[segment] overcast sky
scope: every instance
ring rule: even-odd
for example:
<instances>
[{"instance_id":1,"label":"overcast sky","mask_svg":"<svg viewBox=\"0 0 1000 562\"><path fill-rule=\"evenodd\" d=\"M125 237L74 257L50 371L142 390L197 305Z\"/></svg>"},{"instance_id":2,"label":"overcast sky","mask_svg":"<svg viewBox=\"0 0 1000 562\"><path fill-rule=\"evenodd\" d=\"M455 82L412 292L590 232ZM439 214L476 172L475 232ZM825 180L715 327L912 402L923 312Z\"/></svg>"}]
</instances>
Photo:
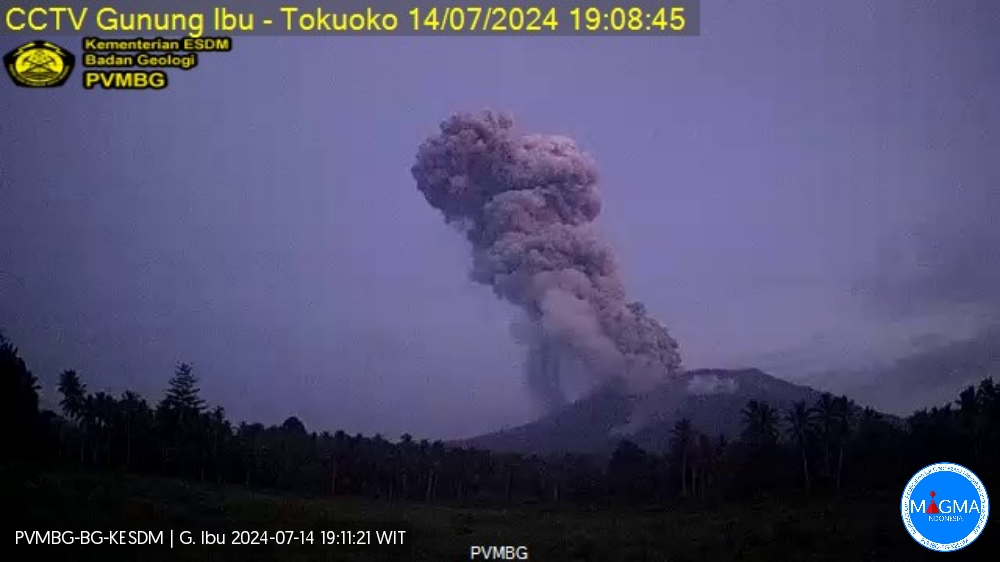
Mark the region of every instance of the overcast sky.
<instances>
[{"instance_id":1,"label":"overcast sky","mask_svg":"<svg viewBox=\"0 0 1000 562\"><path fill-rule=\"evenodd\" d=\"M736 365L787 350L804 350L833 364L901 353L915 335L972 333L1000 302L998 205L1000 98L1000 7L989 0L786 2L705 1L701 37L674 39L560 38L236 38L233 53L206 54L192 72L172 71L168 90L156 92L83 91L77 74L65 88L37 92L0 83L0 329L19 346L51 401L59 371L75 367L93 390L137 390L156 400L178 360L193 363L208 401L223 405L232 417L273 423L295 413L311 428L454 438L524 421L537 414L522 384L523 351L510 338L511 307L468 280L469 247L421 197L409 172L418 145L453 111L489 108L511 111L521 131L571 135L599 164L604 207L599 226L618 251L628 291L676 335L687 367ZM24 38L0 37L4 53Z\"/></svg>"}]
</instances>

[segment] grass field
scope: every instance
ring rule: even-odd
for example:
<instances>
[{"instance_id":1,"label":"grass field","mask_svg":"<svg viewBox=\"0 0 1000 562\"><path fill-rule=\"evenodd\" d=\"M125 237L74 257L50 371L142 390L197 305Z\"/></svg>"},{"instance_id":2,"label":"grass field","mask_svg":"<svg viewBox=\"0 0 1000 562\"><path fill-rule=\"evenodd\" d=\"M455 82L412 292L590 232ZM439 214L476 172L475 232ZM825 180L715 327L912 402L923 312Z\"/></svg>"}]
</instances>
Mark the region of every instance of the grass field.
<instances>
[{"instance_id":1,"label":"grass field","mask_svg":"<svg viewBox=\"0 0 1000 562\"><path fill-rule=\"evenodd\" d=\"M748 560L872 561L946 558L980 560L996 559L990 525L977 542L957 553L943 554L929 552L908 537L899 518L896 496L857 498L837 502L819 501L797 504L774 502L714 509L676 507L627 509L527 506L503 509L487 509L341 498L313 499L251 492L239 487L216 487L148 477L70 472L32 472L22 469L3 473L4 511L11 514L14 530L97 530L130 529L199 531L203 529L321 531L352 523L403 522L408 530L405 548L393 550L378 546L352 551L336 546L315 545L293 550L272 544L234 547L72 546L17 546L16 559L37 559L44 551L64 560L404 560L434 561L469 560L471 545L526 545L530 561L651 561L666 562Z\"/></svg>"}]
</instances>

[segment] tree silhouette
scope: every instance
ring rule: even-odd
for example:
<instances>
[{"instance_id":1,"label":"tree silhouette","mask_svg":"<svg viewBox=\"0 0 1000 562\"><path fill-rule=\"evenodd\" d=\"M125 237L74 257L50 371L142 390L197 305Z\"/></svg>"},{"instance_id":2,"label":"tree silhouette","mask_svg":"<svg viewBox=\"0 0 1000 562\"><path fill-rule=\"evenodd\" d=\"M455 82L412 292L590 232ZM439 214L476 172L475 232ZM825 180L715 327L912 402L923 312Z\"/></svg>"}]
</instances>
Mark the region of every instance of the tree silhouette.
<instances>
[{"instance_id":1,"label":"tree silhouette","mask_svg":"<svg viewBox=\"0 0 1000 562\"><path fill-rule=\"evenodd\" d=\"M744 422L744 440L754 445L759 449L764 449L772 446L777 443L778 435L777 423L779 418L777 411L767 403L751 399L741 412Z\"/></svg>"},{"instance_id":2,"label":"tree silhouette","mask_svg":"<svg viewBox=\"0 0 1000 562\"><path fill-rule=\"evenodd\" d=\"M777 477L776 467L779 455L777 450L779 413L775 409L765 402L751 399L741 411L744 427L741 437L739 457L743 466L742 484L758 497L764 495L771 486L773 480Z\"/></svg>"},{"instance_id":3,"label":"tree silhouette","mask_svg":"<svg viewBox=\"0 0 1000 562\"><path fill-rule=\"evenodd\" d=\"M831 393L823 393L817 401L813 409L816 416L817 426L822 447L823 459L823 473L826 478L830 478L832 474L832 451L834 444L838 420L837 407Z\"/></svg>"},{"instance_id":4,"label":"tree silhouette","mask_svg":"<svg viewBox=\"0 0 1000 562\"><path fill-rule=\"evenodd\" d=\"M105 462L109 467L112 463L112 454L113 446L112 442L118 406L116 400L111 396L103 392L97 392L88 402L88 407L92 409L93 427L97 433L96 437L99 441L99 446L103 448ZM98 447L96 442L94 450L96 465Z\"/></svg>"},{"instance_id":5,"label":"tree silhouette","mask_svg":"<svg viewBox=\"0 0 1000 562\"><path fill-rule=\"evenodd\" d=\"M671 430L671 436L670 447L672 456L678 464L680 476L681 496L688 496L688 466L694 440L694 434L690 420L685 418L676 422L674 426Z\"/></svg>"},{"instance_id":6,"label":"tree silhouette","mask_svg":"<svg viewBox=\"0 0 1000 562\"><path fill-rule=\"evenodd\" d=\"M842 488L842 483L844 456L845 448L852 434L854 413L856 406L853 402L844 395L834 399L834 433L838 450L838 457L836 475L836 486L838 493Z\"/></svg>"},{"instance_id":7,"label":"tree silhouette","mask_svg":"<svg viewBox=\"0 0 1000 562\"><path fill-rule=\"evenodd\" d=\"M794 402L791 410L786 414L785 419L787 423L787 433L798 450L801 459L805 488L807 495L811 490L811 485L808 458L808 445L814 431L814 418L812 409L803 401Z\"/></svg>"},{"instance_id":8,"label":"tree silhouette","mask_svg":"<svg viewBox=\"0 0 1000 562\"><path fill-rule=\"evenodd\" d=\"M1000 386L999 388L991 378L982 381L976 390L976 399L981 425L979 438L981 443L980 453L982 463L991 466L1000 465Z\"/></svg>"},{"instance_id":9,"label":"tree silhouette","mask_svg":"<svg viewBox=\"0 0 1000 562\"><path fill-rule=\"evenodd\" d=\"M61 373L58 389L62 396L60 404L65 414L72 419L79 421L82 416L87 394L86 390L86 386L80 379L75 370L66 370Z\"/></svg>"},{"instance_id":10,"label":"tree silhouette","mask_svg":"<svg viewBox=\"0 0 1000 562\"><path fill-rule=\"evenodd\" d=\"M0 407L3 411L5 428L7 435L5 446L1 448L4 456L19 457L28 455L39 434L38 384L37 380L27 367L15 346L0 332Z\"/></svg>"},{"instance_id":11,"label":"tree silhouette","mask_svg":"<svg viewBox=\"0 0 1000 562\"><path fill-rule=\"evenodd\" d=\"M197 385L197 379L193 373L193 367L186 363L179 363L176 367L175 374L170 380L168 389L164 398L160 405L160 409L171 411L182 417L186 415L191 416L199 414L204 410L204 401L200 396L200 390Z\"/></svg>"},{"instance_id":12,"label":"tree silhouette","mask_svg":"<svg viewBox=\"0 0 1000 562\"><path fill-rule=\"evenodd\" d=\"M148 439L151 420L151 412L145 400L132 391L125 391L118 403L119 407L120 427L124 429L125 452L125 466L133 466L133 445L137 437L142 440Z\"/></svg>"},{"instance_id":13,"label":"tree silhouette","mask_svg":"<svg viewBox=\"0 0 1000 562\"><path fill-rule=\"evenodd\" d=\"M309 431L295 415L272 427L246 421L234 428L221 407L208 407L201 397L191 365L179 363L155 412L139 394L127 390L117 398L105 392L90 393L75 370L63 371L57 384L64 417L38 409L39 386L12 344L0 336L0 372L9 440L4 457L37 451L40 459L57 459L62 468L84 465L93 470L119 470L264 488L279 488L300 493L361 496L392 502L402 499L411 501L512 504L520 502L579 503L590 505L600 502L742 501L754 496L898 491L898 486L919 468L946 458L968 464L985 479L1000 477L1000 390L991 378L961 390L954 403L917 411L903 420L858 406L845 396L821 395L812 408L799 401L781 413L763 401L749 401L741 411L743 427L739 440L709 439L688 419L679 420L663 434L619 441L611 453L538 456L476 450L403 434L395 444L380 436Z\"/></svg>"},{"instance_id":14,"label":"tree silhouette","mask_svg":"<svg viewBox=\"0 0 1000 562\"><path fill-rule=\"evenodd\" d=\"M162 454L167 465L172 467L178 475L191 475L194 470L203 478L205 465L203 451L206 436L202 415L205 406L191 365L186 363L178 363L174 374L169 381L167 392L157 407L156 416L160 432L165 438L162 443Z\"/></svg>"},{"instance_id":15,"label":"tree silhouette","mask_svg":"<svg viewBox=\"0 0 1000 562\"><path fill-rule=\"evenodd\" d=\"M220 406L215 408L210 412L204 415L203 425L208 433L210 444L208 464L212 471L213 479L219 482L223 482L227 471L227 465L230 454L230 448L233 435L231 425L225 417L225 410Z\"/></svg>"},{"instance_id":16,"label":"tree silhouette","mask_svg":"<svg viewBox=\"0 0 1000 562\"><path fill-rule=\"evenodd\" d=\"M297 417L293 416L286 419L282 424L282 429L290 433L298 435L304 435L307 433L304 425Z\"/></svg>"},{"instance_id":17,"label":"tree silhouette","mask_svg":"<svg viewBox=\"0 0 1000 562\"><path fill-rule=\"evenodd\" d=\"M648 460L648 454L633 441L626 439L620 442L611 457L609 463L609 472L612 477L618 492L628 498L633 499L640 496L644 488L643 484L645 468Z\"/></svg>"},{"instance_id":18,"label":"tree silhouette","mask_svg":"<svg viewBox=\"0 0 1000 562\"><path fill-rule=\"evenodd\" d=\"M701 499L704 500L711 479L715 461L715 449L708 436L696 431L693 447L693 452L694 462L692 468L692 477L691 488L693 493Z\"/></svg>"},{"instance_id":19,"label":"tree silhouette","mask_svg":"<svg viewBox=\"0 0 1000 562\"><path fill-rule=\"evenodd\" d=\"M80 462L83 463L85 458L89 416L88 403L88 397L85 384L81 380L75 370L66 370L61 372L58 389L62 396L60 404L67 417L76 422L78 427L79 451Z\"/></svg>"},{"instance_id":20,"label":"tree silhouette","mask_svg":"<svg viewBox=\"0 0 1000 562\"><path fill-rule=\"evenodd\" d=\"M975 386L969 386L959 394L959 398L954 402L958 408L959 423L968 440L967 446L973 453L972 458L975 464L980 465L982 458L982 435L985 428L985 417L981 409Z\"/></svg>"}]
</instances>

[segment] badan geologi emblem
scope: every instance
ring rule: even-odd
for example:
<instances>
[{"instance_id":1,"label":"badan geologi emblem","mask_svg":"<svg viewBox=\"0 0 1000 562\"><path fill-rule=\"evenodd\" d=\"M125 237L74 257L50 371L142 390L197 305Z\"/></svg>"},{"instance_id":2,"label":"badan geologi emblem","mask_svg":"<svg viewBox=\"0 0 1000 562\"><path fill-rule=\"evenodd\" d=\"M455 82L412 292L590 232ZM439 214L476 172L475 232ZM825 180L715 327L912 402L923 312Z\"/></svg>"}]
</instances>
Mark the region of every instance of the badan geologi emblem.
<instances>
[{"instance_id":1,"label":"badan geologi emblem","mask_svg":"<svg viewBox=\"0 0 1000 562\"><path fill-rule=\"evenodd\" d=\"M911 478L904 490L901 507L903 523L910 535L918 542L927 548L935 551L946 552L958 550L972 543L983 531L989 515L989 499L984 485L972 471L960 465L949 463L939 463L924 468Z\"/></svg>"},{"instance_id":2,"label":"badan geologi emblem","mask_svg":"<svg viewBox=\"0 0 1000 562\"><path fill-rule=\"evenodd\" d=\"M45 88L62 86L68 79L74 66L75 58L70 52L50 42L40 40L27 43L11 51L4 56L4 65L13 82L18 86L36 88Z\"/></svg>"}]
</instances>

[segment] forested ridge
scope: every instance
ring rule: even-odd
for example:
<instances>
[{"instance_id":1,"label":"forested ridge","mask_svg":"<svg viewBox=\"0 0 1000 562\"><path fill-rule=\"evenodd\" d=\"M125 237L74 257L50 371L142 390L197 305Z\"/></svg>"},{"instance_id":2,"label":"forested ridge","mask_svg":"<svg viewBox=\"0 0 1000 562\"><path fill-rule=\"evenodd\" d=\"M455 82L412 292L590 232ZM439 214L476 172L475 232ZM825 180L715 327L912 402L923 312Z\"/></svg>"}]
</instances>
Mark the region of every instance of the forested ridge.
<instances>
[{"instance_id":1,"label":"forested ridge","mask_svg":"<svg viewBox=\"0 0 1000 562\"><path fill-rule=\"evenodd\" d=\"M1000 391L991 377L961 391L953 403L920 410L903 420L887 419L870 408L860 408L848 397L825 394L813 404L801 402L782 412L762 401L749 401L743 410L743 431L737 440L702 434L686 419L673 425L665 451L646 451L625 438L611 456L569 455L542 457L476 450L404 435L396 441L340 431L311 431L293 415L277 426L229 421L223 408L207 404L200 395L196 373L190 364L177 363L172 376L164 376L166 392L156 404L129 390L118 396L89 391L85 376L68 369L59 376L60 413L39 408L39 384L12 342L0 335L0 392L8 434L5 461L97 470L120 471L321 496L362 496L381 500L493 504L555 502L580 504L694 502L709 504L767 497L818 497L879 491L899 492L916 471L935 462L955 462L969 467L989 485L1000 462Z\"/></svg>"}]
</instances>

